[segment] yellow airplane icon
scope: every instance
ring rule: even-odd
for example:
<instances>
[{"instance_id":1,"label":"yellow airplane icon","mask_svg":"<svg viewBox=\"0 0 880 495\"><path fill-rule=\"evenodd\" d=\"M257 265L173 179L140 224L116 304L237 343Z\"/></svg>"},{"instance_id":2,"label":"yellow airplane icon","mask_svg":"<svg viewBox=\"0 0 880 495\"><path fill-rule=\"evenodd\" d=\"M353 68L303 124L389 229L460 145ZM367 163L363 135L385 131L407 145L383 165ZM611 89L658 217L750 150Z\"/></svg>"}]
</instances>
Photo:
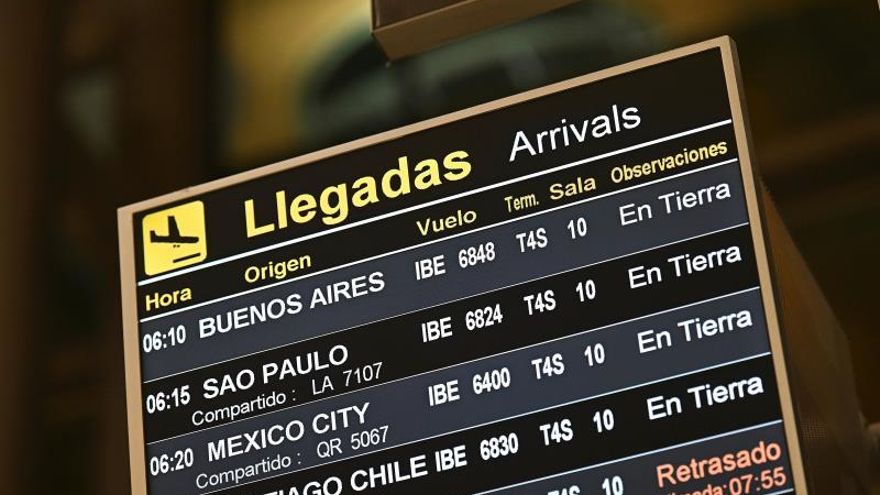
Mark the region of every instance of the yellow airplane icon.
<instances>
[{"instance_id":1,"label":"yellow airplane icon","mask_svg":"<svg viewBox=\"0 0 880 495\"><path fill-rule=\"evenodd\" d=\"M142 224L144 255L144 268L147 275L155 275L203 261L207 256L207 251L204 214L204 204L200 201L195 201L144 216Z\"/></svg>"}]
</instances>

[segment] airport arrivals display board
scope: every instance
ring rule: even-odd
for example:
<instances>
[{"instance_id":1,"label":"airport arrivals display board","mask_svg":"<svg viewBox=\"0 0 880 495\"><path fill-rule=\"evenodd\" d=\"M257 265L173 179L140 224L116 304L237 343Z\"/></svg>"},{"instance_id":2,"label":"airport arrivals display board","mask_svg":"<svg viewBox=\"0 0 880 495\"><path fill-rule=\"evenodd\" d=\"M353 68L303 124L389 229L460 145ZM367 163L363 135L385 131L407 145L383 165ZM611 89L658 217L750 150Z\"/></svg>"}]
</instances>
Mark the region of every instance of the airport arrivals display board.
<instances>
[{"instance_id":1,"label":"airport arrivals display board","mask_svg":"<svg viewBox=\"0 0 880 495\"><path fill-rule=\"evenodd\" d=\"M804 475L762 227L761 203L753 174L732 41L721 38L528 92L122 208L119 217L127 393L133 493L154 495L455 494L564 495L805 493Z\"/></svg>"}]
</instances>

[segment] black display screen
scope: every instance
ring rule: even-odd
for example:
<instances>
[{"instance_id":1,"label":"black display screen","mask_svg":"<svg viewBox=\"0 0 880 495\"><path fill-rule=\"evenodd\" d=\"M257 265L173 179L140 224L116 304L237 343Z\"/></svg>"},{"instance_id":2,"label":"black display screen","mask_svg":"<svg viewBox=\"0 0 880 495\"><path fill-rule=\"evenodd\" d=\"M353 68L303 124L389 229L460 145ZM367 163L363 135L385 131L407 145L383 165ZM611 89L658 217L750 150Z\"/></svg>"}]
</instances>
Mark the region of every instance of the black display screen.
<instances>
[{"instance_id":1,"label":"black display screen","mask_svg":"<svg viewBox=\"0 0 880 495\"><path fill-rule=\"evenodd\" d=\"M791 493L793 484L775 364L765 309L753 228L747 201L755 186L744 179L741 150L720 46L623 71L592 76L350 146L319 153L296 161L133 212L131 269L136 279L137 353L138 392L143 439L146 494L515 494L566 495Z\"/></svg>"}]
</instances>

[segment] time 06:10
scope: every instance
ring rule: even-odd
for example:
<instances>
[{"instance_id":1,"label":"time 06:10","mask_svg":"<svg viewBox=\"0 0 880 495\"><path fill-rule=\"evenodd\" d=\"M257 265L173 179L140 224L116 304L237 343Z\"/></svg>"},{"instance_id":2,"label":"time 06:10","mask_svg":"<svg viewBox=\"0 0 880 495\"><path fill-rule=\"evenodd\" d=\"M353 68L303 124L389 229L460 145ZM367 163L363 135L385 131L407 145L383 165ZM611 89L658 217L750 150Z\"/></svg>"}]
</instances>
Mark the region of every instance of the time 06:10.
<instances>
[{"instance_id":1,"label":"time 06:10","mask_svg":"<svg viewBox=\"0 0 880 495\"><path fill-rule=\"evenodd\" d=\"M145 334L142 339L142 349L144 353L149 353L182 344L187 340L187 332L184 325L177 325L164 332L159 330Z\"/></svg>"}]
</instances>

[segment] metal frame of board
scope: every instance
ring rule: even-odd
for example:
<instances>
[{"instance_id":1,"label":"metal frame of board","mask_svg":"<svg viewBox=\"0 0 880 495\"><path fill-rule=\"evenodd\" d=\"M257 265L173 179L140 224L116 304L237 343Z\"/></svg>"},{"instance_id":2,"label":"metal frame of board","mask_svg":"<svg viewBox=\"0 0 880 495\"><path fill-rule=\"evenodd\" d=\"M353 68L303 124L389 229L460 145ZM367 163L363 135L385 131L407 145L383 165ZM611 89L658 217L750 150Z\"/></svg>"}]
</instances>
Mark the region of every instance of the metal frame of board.
<instances>
[{"instance_id":1,"label":"metal frame of board","mask_svg":"<svg viewBox=\"0 0 880 495\"><path fill-rule=\"evenodd\" d=\"M373 23L372 34L389 59L395 60L423 52L465 36L508 24L575 3L578 0L544 0L537 2L526 0L467 0L455 1L443 6L417 15L387 22L382 14L389 9L393 9L401 4L413 4L415 0L374 0L372 4L373 10Z\"/></svg>"},{"instance_id":2,"label":"metal frame of board","mask_svg":"<svg viewBox=\"0 0 880 495\"><path fill-rule=\"evenodd\" d=\"M762 208L773 208L761 202L761 191L753 173L749 131L746 119L736 49L730 37L720 37L561 82L357 140L214 181L195 186L123 207L118 210L119 241L126 389L132 491L133 495L147 495L147 485L141 390L142 385L139 348L136 288L134 217L136 213L295 167L309 164L326 158L391 140L476 115L491 112L536 98L711 49L721 50L738 154L760 282L767 326L792 469L795 490L801 494L808 494L802 453L798 436L797 421L785 358L776 298L778 285L771 264L765 234Z\"/></svg>"}]
</instances>

